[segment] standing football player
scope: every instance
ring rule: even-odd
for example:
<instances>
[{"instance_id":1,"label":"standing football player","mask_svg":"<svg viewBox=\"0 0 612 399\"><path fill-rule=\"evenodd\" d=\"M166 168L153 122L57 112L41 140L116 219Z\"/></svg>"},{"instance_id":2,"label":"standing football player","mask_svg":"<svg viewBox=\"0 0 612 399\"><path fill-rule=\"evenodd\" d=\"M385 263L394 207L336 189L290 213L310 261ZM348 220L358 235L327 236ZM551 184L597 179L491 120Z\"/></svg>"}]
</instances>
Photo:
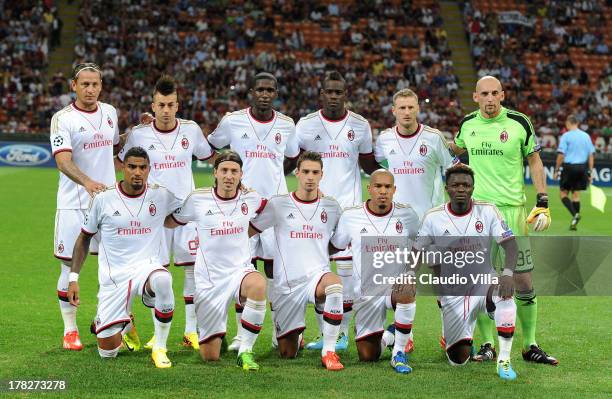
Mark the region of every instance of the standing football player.
<instances>
[{"instance_id":1,"label":"standing football player","mask_svg":"<svg viewBox=\"0 0 612 399\"><path fill-rule=\"evenodd\" d=\"M344 368L335 350L342 318L342 302L343 290L340 278L329 270L329 241L337 223L341 210L337 201L331 197L320 196L319 183L323 176L323 161L318 153L306 151L298 157L296 175L298 182L298 189L291 193L272 197L259 215L252 220L249 233L254 235L274 226L274 236L277 248L274 254L275 267L274 278L273 301L276 313L273 321L281 358L293 358L297 356L300 342L299 336L305 328L305 312L308 303L313 303L323 316L323 346L321 350L321 359L323 366L329 370L336 371Z\"/></svg>"},{"instance_id":2,"label":"standing football player","mask_svg":"<svg viewBox=\"0 0 612 399\"><path fill-rule=\"evenodd\" d=\"M53 155L60 173L54 235L54 256L61 261L61 270L57 285L57 293L64 326L63 348L71 350L81 350L83 347L80 340L76 320L77 308L69 303L68 296L69 277L74 243L79 235L85 212L93 195L104 190L115 182L115 172L112 152L119 150L120 141L116 109L112 105L98 101L102 88L102 75L99 67L93 63L83 63L75 66L72 73L71 88L77 94L74 102L53 115L50 128L50 138ZM97 235L91 245L92 252L96 252L98 245Z\"/></svg>"},{"instance_id":3,"label":"standing football player","mask_svg":"<svg viewBox=\"0 0 612 399\"><path fill-rule=\"evenodd\" d=\"M262 72L253 77L249 91L251 107L226 114L217 127L208 137L209 144L218 149L228 146L238 153L244 163L242 183L247 187L253 189L265 198L269 198L275 195L287 193L287 186L284 176L293 170L299 151L295 130L295 124L291 118L273 109L273 103L278 94L278 83L276 77L270 73ZM274 251L273 228L251 238L252 261L263 260L265 273L268 279L268 296L272 298L273 255ZM240 347L241 325L240 321L242 309L240 305L236 303L236 322L238 331L228 349L237 351ZM273 303L269 302L273 320L274 318Z\"/></svg>"},{"instance_id":4,"label":"standing football player","mask_svg":"<svg viewBox=\"0 0 612 399\"><path fill-rule=\"evenodd\" d=\"M368 174L381 167L374 160L372 145L372 134L369 122L363 117L345 108L347 92L346 83L340 72L330 70L322 80L320 96L322 109L301 118L295 126L300 148L304 150L317 152L321 155L326 173L321 182L321 190L324 195L334 197L343 208L354 206L362 203L362 191L360 167ZM352 312L352 276L352 256L349 249L331 256L336 262L338 275L341 277L344 289L344 316L336 349L340 351L348 349L348 327ZM307 349L320 350L323 344L322 335L316 340L306 345ZM317 321L322 332L322 315L317 312Z\"/></svg>"},{"instance_id":5,"label":"standing football player","mask_svg":"<svg viewBox=\"0 0 612 399\"><path fill-rule=\"evenodd\" d=\"M473 98L480 108L463 118L451 149L458 155L468 151L469 162L474 171L478 184L475 188L474 198L495 204L516 236L519 247L519 257L515 275L517 312L523 332L523 360L557 366L558 360L542 350L536 340L537 300L531 276L533 267L530 243L528 237L528 224L532 224L535 232L547 230L551 222L543 163L539 155L540 146L537 142L534 129L528 117L522 113L505 108L501 104L505 97L501 82L493 76L485 76L477 82ZM493 347L493 328L491 320L481 315L478 320L479 330L485 339L474 361L495 360L496 353ZM525 207L526 203L523 162L526 157L531 176L537 193L535 206L527 216ZM500 251L497 264L502 265Z\"/></svg>"},{"instance_id":6,"label":"standing football player","mask_svg":"<svg viewBox=\"0 0 612 399\"><path fill-rule=\"evenodd\" d=\"M383 131L377 138L375 146L375 160L384 165L394 176L397 190L393 201L410 205L418 214L421 219L426 211L444 202L444 196L441 171L451 166L455 158L451 153L447 141L439 130L433 128L418 122L419 106L418 96L411 89L404 89L397 92L393 97L393 104L392 111L396 119L396 125Z\"/></svg>"}]
</instances>

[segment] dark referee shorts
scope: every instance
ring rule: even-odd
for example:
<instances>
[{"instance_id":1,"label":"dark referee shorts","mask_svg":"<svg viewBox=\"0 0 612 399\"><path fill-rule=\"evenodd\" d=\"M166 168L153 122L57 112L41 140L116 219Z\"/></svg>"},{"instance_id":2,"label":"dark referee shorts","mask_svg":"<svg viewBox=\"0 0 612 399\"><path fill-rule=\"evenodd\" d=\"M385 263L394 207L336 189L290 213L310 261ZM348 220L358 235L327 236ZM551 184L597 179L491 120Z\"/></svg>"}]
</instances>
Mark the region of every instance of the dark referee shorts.
<instances>
[{"instance_id":1,"label":"dark referee shorts","mask_svg":"<svg viewBox=\"0 0 612 399\"><path fill-rule=\"evenodd\" d=\"M562 166L563 168L560 179L560 187L562 190L573 191L577 191L586 190L588 183L588 167L586 163L582 164L568 164L564 163Z\"/></svg>"}]
</instances>

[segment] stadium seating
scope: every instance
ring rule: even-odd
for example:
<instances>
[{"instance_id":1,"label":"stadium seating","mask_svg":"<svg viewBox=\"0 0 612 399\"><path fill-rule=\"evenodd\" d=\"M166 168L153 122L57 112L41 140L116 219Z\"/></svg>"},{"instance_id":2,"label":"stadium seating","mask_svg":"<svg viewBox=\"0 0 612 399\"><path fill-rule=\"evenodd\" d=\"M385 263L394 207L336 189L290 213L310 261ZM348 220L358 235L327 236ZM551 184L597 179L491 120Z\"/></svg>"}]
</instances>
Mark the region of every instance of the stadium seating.
<instances>
[{"instance_id":1,"label":"stadium seating","mask_svg":"<svg viewBox=\"0 0 612 399\"><path fill-rule=\"evenodd\" d=\"M46 75L50 45L52 21L55 17L53 11L53 1L6 1L0 3L0 73L0 131L26 133L48 130L50 119L54 111L61 107L60 93L54 92L52 84L46 86Z\"/></svg>"},{"instance_id":2,"label":"stadium seating","mask_svg":"<svg viewBox=\"0 0 612 399\"><path fill-rule=\"evenodd\" d=\"M603 131L610 126L610 104L612 73L612 56L608 48L612 45L612 35L607 27L612 18L612 8L603 1L564 2L558 1L549 2L473 0L465 4L464 13L465 26L471 43L474 60L479 76L490 74L501 76L506 94L506 104L528 114L547 145L553 142L547 135L557 136L564 131L565 116L572 112L577 114L583 128L591 134L594 141L601 142ZM520 23L501 23L497 13L519 11L524 18ZM605 137L597 151L607 152L609 138ZM555 151L555 146L548 146L551 151Z\"/></svg>"},{"instance_id":3,"label":"stadium seating","mask_svg":"<svg viewBox=\"0 0 612 399\"><path fill-rule=\"evenodd\" d=\"M183 84L180 96L182 117L197 120L209 132L224 113L247 106L247 80L258 70L270 70L279 76L281 89L276 108L296 119L318 108L318 84L324 70L336 68L346 76L350 89L350 108L368 118L375 129L391 126L394 120L390 110L391 95L398 89L409 86L416 89L422 98L431 100L423 110L424 121L444 130L454 130L460 118L457 91L458 81L452 70L451 54L443 32L437 3L429 0L412 1L412 5L398 0L387 0L378 4L348 0L309 2L308 6L297 1L274 2L270 0L243 2L165 2L145 1L119 13L119 2L84 0L81 8L78 45L84 50L79 60L92 59L104 66L105 98L121 110L120 126L124 128L136 122L139 113L149 108L151 86L162 72L172 73Z\"/></svg>"}]
</instances>

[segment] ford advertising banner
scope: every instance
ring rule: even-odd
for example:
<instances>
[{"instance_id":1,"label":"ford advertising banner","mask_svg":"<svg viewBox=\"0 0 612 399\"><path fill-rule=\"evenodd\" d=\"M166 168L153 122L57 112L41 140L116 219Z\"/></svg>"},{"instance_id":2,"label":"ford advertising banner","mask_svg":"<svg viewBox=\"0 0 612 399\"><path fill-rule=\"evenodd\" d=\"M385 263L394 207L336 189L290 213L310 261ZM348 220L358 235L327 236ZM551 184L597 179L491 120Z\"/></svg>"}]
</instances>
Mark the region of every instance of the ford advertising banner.
<instances>
[{"instance_id":1,"label":"ford advertising banner","mask_svg":"<svg viewBox=\"0 0 612 399\"><path fill-rule=\"evenodd\" d=\"M55 161L52 155L50 144L45 142L22 142L0 141L0 166L35 167L56 167ZM593 183L598 186L612 186L612 162L609 160L596 160L593 178ZM552 185L559 185L559 180L553 180L554 160L544 159L544 163L545 173L547 177L547 184ZM212 172L212 166L209 162L196 161L193 165L194 171L201 171ZM531 185L531 178L529 168L527 165L525 171L525 182Z\"/></svg>"},{"instance_id":2,"label":"ford advertising banner","mask_svg":"<svg viewBox=\"0 0 612 399\"><path fill-rule=\"evenodd\" d=\"M41 167L55 167L56 165L51 152L51 147L49 143L37 142L23 143L25 142L8 142L0 141L0 166L5 166L30 167L34 166Z\"/></svg>"}]
</instances>

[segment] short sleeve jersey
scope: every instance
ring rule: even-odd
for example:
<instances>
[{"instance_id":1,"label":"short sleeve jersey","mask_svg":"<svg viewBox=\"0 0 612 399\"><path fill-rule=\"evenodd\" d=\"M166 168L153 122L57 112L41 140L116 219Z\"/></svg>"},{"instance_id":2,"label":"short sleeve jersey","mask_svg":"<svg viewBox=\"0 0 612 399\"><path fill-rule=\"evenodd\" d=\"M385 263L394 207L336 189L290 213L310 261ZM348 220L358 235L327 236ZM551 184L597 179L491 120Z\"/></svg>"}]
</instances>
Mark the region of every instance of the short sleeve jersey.
<instances>
[{"instance_id":1,"label":"short sleeve jersey","mask_svg":"<svg viewBox=\"0 0 612 399\"><path fill-rule=\"evenodd\" d=\"M406 248L410 249L410 240L415 238L419 227L419 217L410 206L393 202L393 207L383 214L372 213L365 201L362 205L345 209L341 215L331 243L336 249L345 250L350 243L353 249L353 273L355 284L355 294L360 296L361 277L363 269L374 267L371 265L362 263L362 252L367 251L372 252L393 251L393 248L381 248L382 243L377 242L374 246L369 238L378 237L406 237ZM369 245L364 245L363 237L368 237Z\"/></svg>"},{"instance_id":2,"label":"short sleeve jersey","mask_svg":"<svg viewBox=\"0 0 612 399\"><path fill-rule=\"evenodd\" d=\"M342 207L356 206L362 202L362 189L359 162L359 156L372 156L372 134L369 122L363 117L349 110L341 120L328 120L320 110L300 119L295 127L299 143L301 149L320 153L323 161L323 177L320 183L320 189L324 194L336 198Z\"/></svg>"},{"instance_id":3,"label":"short sleeve jersey","mask_svg":"<svg viewBox=\"0 0 612 399\"><path fill-rule=\"evenodd\" d=\"M389 170L395 178L396 192L394 196L394 201L409 204L417 213L422 218L426 211L443 203L444 199L442 176L443 171L452 165L456 158L451 154L446 140L439 130L420 124L415 135L405 136L399 133L396 127L384 130L378 137L375 146L375 159L380 163L387 161Z\"/></svg>"},{"instance_id":4,"label":"short sleeve jersey","mask_svg":"<svg viewBox=\"0 0 612 399\"><path fill-rule=\"evenodd\" d=\"M251 256L248 233L249 221L265 207L266 201L254 190L245 191L239 190L234 198L225 199L218 196L213 188L206 188L193 191L187 198L181 208L172 215L176 222L183 225L191 221L195 224L199 239L199 246L196 257L195 272L196 287L200 289L213 287L220 283L227 276L237 272L251 265Z\"/></svg>"},{"instance_id":5,"label":"short sleeve jersey","mask_svg":"<svg viewBox=\"0 0 612 399\"><path fill-rule=\"evenodd\" d=\"M170 214L181 205L181 201L165 188L155 184L147 186L143 193L137 196L128 195L121 188L120 182L105 191L96 195L93 199L84 219L82 230L85 234L92 235L100 231L101 240L98 257L99 268L98 270L99 284L103 286L116 284L130 278L134 269L142 264L155 263L160 264L159 255L165 217Z\"/></svg>"},{"instance_id":6,"label":"short sleeve jersey","mask_svg":"<svg viewBox=\"0 0 612 399\"><path fill-rule=\"evenodd\" d=\"M202 161L210 158L213 154L212 150L198 125L194 121L178 119L175 128L168 131L158 129L154 123L137 126L131 131L123 148L117 156L122 162L128 150L137 146L142 147L147 153L150 159L151 170L149 176L149 182L159 184L166 187L180 199L185 199L195 187L193 179L192 166L193 156Z\"/></svg>"},{"instance_id":7,"label":"short sleeve jersey","mask_svg":"<svg viewBox=\"0 0 612 399\"><path fill-rule=\"evenodd\" d=\"M327 196L308 202L301 201L294 193L271 197L264 209L251 223L254 229L260 232L273 226L276 249L274 256L274 282L275 288L285 293L291 292L292 288L301 283L306 281L317 273L329 267L329 251L328 244L341 212L341 208L336 200Z\"/></svg>"},{"instance_id":8,"label":"short sleeve jersey","mask_svg":"<svg viewBox=\"0 0 612 399\"><path fill-rule=\"evenodd\" d=\"M239 154L243 162L243 182L247 187L252 188L265 197L287 193L287 189L283 167L284 158L295 158L300 154L295 133L295 123L291 118L275 110L272 119L265 121L260 121L253 116L250 108L242 110L230 113L224 116L215 130L208 136L208 140L212 146L218 149L228 146Z\"/></svg>"},{"instance_id":9,"label":"short sleeve jersey","mask_svg":"<svg viewBox=\"0 0 612 399\"><path fill-rule=\"evenodd\" d=\"M466 149L469 157L469 163L475 174L475 186L473 198L493 203L498 206L521 206L525 205L524 169L523 162L524 158L535 152L540 151L540 146L537 142L533 127L528 117L522 113L502 107L498 116L493 118L484 118L478 110L466 116L461 122L458 133L455 138L455 143L458 147Z\"/></svg>"},{"instance_id":10,"label":"short sleeve jersey","mask_svg":"<svg viewBox=\"0 0 612 399\"><path fill-rule=\"evenodd\" d=\"M98 102L96 110L91 112L80 109L73 103L54 114L51 121L50 132L50 139L53 156L61 152L72 152L72 162L87 176L93 180L109 186L115 182L115 173L113 159L113 147L119 144L119 132L116 109L110 104ZM60 171L59 185L57 196L57 209L87 209L91 198L84 187L76 183Z\"/></svg>"}]
</instances>

